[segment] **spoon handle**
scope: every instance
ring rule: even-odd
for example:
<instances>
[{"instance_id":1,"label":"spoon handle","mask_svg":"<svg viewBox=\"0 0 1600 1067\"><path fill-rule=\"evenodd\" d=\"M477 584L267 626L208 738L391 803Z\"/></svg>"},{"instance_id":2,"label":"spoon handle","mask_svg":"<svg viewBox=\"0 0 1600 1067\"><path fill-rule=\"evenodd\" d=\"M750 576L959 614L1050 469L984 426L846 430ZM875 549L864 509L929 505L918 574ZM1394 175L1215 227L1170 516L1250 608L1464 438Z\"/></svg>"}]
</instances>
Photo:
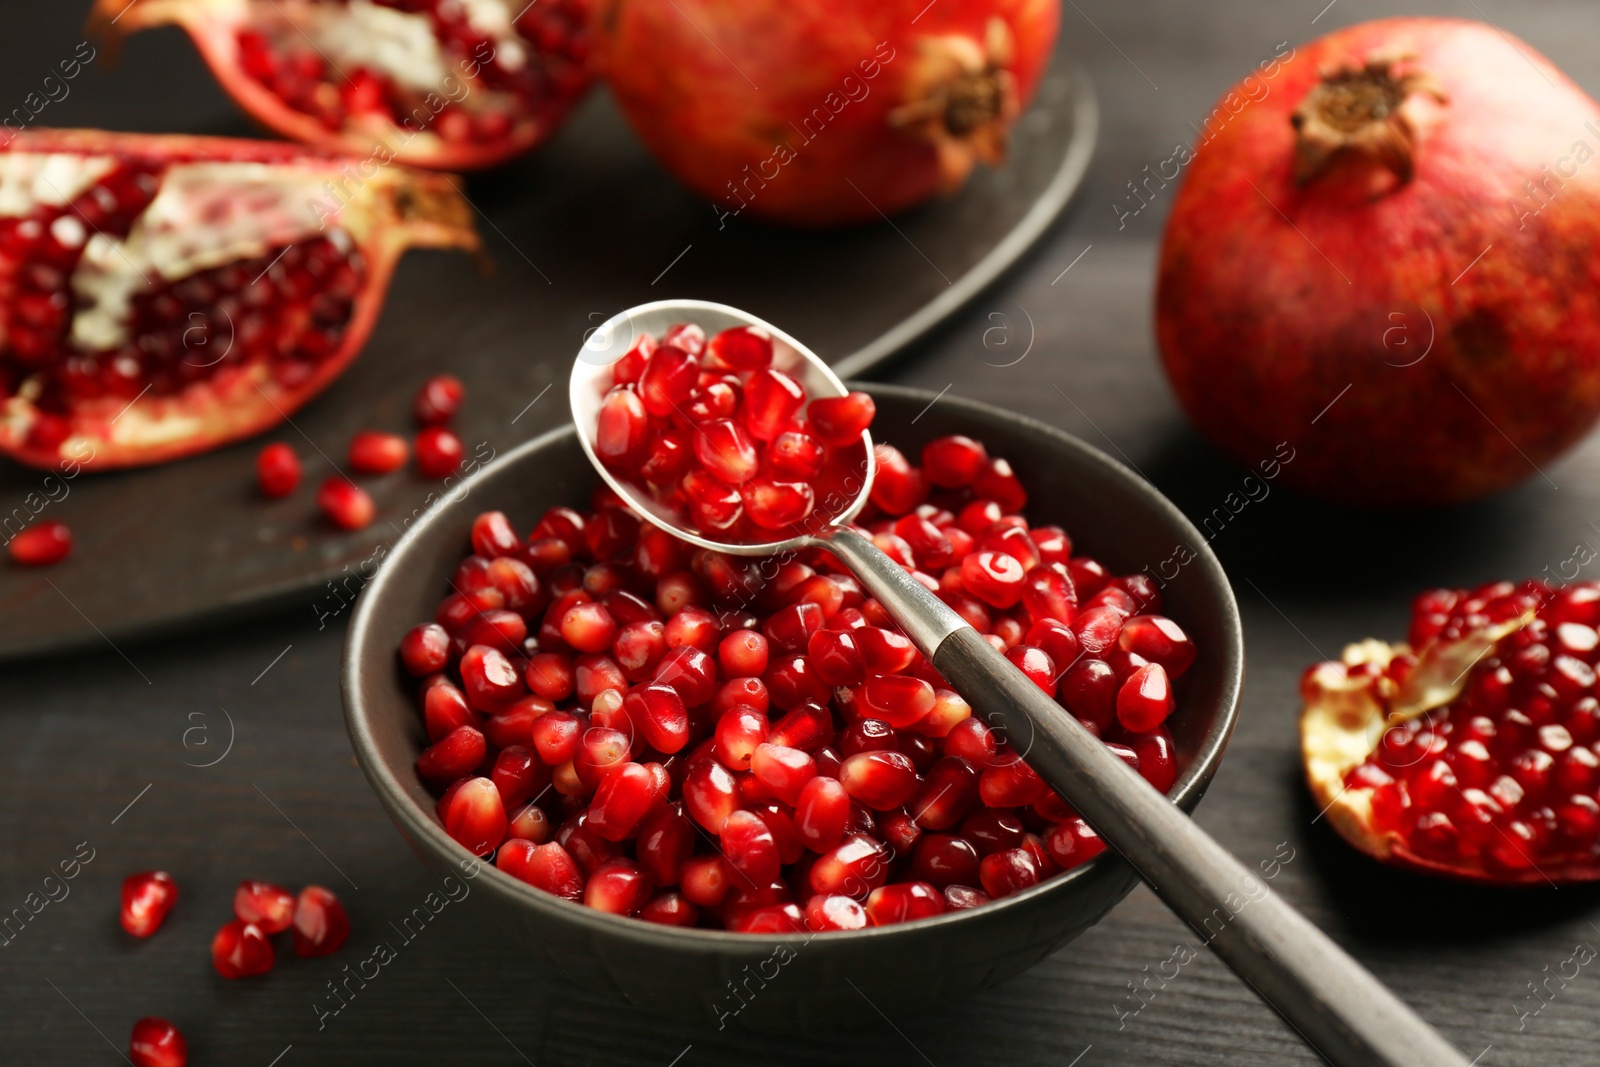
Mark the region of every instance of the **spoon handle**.
<instances>
[{"instance_id":1,"label":"spoon handle","mask_svg":"<svg viewBox=\"0 0 1600 1067\"><path fill-rule=\"evenodd\" d=\"M1466 1060L1410 1008L1316 926L1290 906L1000 654L983 637L857 532L836 526L822 538L899 623L939 671L1101 835L1196 933L1322 1056L1339 1067L1468 1067Z\"/></svg>"}]
</instances>

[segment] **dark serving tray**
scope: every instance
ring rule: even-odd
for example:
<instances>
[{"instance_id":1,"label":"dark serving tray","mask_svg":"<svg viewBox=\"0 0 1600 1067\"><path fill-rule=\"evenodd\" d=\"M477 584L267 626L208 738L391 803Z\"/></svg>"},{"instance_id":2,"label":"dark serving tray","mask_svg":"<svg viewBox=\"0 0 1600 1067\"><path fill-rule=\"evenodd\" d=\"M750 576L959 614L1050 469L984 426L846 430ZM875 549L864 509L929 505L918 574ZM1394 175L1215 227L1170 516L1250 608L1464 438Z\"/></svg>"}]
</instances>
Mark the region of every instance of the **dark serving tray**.
<instances>
[{"instance_id":1,"label":"dark serving tray","mask_svg":"<svg viewBox=\"0 0 1600 1067\"><path fill-rule=\"evenodd\" d=\"M340 533L319 518L312 499L317 484L343 462L349 438L361 428L411 432L410 398L427 375L447 370L465 380L469 395L456 427L466 443L469 467L568 419L562 382L586 330L633 303L681 295L740 305L796 334L848 376L866 373L935 327L995 279L1045 233L1078 188L1093 151L1098 118L1093 92L1082 70L1062 52L1015 134L1011 160L1004 169L980 171L959 195L888 222L840 232L796 232L734 218L725 222L656 166L600 90L542 152L466 183L493 266L485 272L460 254L414 253L403 262L368 348L341 380L271 435L162 467L61 478L8 463L0 464L0 521L13 514L66 521L77 543L68 562L41 572L0 564L0 659L150 633L267 604L301 603L319 627L342 621L355 594L411 520L449 488L408 471L362 481L378 501L378 520L359 534ZM158 32L130 40L114 69L100 59L50 120L61 125L248 134L181 36ZM254 488L253 457L269 439L291 443L307 465L302 488L288 499L266 502ZM46 5L23 18L53 40L74 40L74 5ZM17 32L0 54L19 61L34 35ZM26 91L26 77L0 74L0 87Z\"/></svg>"}]
</instances>

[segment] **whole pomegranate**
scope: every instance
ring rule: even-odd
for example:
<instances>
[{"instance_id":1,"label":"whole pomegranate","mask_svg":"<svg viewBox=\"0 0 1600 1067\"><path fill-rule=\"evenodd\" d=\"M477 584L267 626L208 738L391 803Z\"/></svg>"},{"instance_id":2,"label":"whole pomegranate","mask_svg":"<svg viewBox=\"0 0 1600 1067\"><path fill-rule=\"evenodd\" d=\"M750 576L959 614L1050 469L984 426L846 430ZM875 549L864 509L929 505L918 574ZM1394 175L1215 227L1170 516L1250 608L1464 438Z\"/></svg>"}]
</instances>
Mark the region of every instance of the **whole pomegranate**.
<instances>
[{"instance_id":1,"label":"whole pomegranate","mask_svg":"<svg viewBox=\"0 0 1600 1067\"><path fill-rule=\"evenodd\" d=\"M978 160L994 164L1003 160L1009 126L1032 95L1048 60L1059 24L1059 0L881 0L868 4L827 0L597 0L594 25L596 58L625 114L659 161L695 191L717 203L721 220L742 213L793 224L828 225L873 220L960 188Z\"/></svg>"},{"instance_id":2,"label":"whole pomegranate","mask_svg":"<svg viewBox=\"0 0 1600 1067\"><path fill-rule=\"evenodd\" d=\"M1526 479L1584 435L1600 410L1600 163L1600 107L1542 56L1490 26L1459 20L1408 18L1365 23L1330 35L1292 53L1272 75L1247 78L1212 113L1168 222L1160 264L1156 325L1165 366L1182 405L1201 430L1236 460L1254 465L1287 441L1296 457L1282 467L1284 483L1339 501L1386 506L1447 504L1481 497Z\"/></svg>"}]
</instances>

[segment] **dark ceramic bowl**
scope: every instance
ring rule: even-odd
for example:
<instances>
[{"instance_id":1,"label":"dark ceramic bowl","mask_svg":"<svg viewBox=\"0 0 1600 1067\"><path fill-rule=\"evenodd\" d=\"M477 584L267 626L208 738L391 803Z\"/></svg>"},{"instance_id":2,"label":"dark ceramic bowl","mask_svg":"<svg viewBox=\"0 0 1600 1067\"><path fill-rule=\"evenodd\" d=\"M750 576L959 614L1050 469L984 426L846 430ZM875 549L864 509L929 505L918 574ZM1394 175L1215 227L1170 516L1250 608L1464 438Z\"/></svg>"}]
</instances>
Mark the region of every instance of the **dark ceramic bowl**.
<instances>
[{"instance_id":1,"label":"dark ceramic bowl","mask_svg":"<svg viewBox=\"0 0 1600 1067\"><path fill-rule=\"evenodd\" d=\"M1110 854L989 906L895 926L796 939L669 927L605 914L553 897L485 865L475 884L521 946L553 962L573 980L647 1008L721 1022L782 1027L807 1026L967 994L1028 968L1094 924L1128 893L1138 878L1120 857ZM872 384L879 411L873 432L914 457L931 438L958 432L977 438L1013 464L1030 492L1029 519L1065 526L1079 551L1098 557L1117 573L1168 575L1164 611L1186 628L1201 654L1180 684L1179 707L1171 721L1180 773L1169 796L1186 811L1194 808L1216 769L1235 721L1243 671L1242 630L1229 583L1200 533L1148 483L1086 444L1044 424L970 402L913 390ZM481 510L504 509L518 529L529 529L550 505L585 505L597 481L570 427L533 440L487 466L407 531L362 594L347 637L342 684L347 723L357 757L385 808L413 849L429 864L457 870L467 856L435 820L434 801L412 766L426 740L411 681L397 663L396 648L403 633L432 614L468 544L471 521Z\"/></svg>"}]
</instances>

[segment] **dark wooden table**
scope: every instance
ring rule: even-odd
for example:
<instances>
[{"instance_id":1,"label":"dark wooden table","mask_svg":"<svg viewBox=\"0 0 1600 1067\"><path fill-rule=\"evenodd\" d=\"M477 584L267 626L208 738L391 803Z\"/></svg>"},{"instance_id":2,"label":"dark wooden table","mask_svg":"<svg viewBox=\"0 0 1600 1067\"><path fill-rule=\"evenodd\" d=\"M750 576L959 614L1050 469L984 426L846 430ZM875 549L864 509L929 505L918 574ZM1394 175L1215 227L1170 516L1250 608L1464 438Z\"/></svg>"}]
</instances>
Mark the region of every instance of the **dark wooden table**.
<instances>
[{"instance_id":1,"label":"dark wooden table","mask_svg":"<svg viewBox=\"0 0 1600 1067\"><path fill-rule=\"evenodd\" d=\"M346 742L336 689L341 632L316 630L304 606L246 623L5 668L0 674L0 913L51 887L56 897L0 949L0 1063L115 1064L135 1017L162 1013L186 1030L197 1065L494 1063L691 1065L765 1063L1287 1064L1317 1060L1231 973L1203 951L1134 1016L1129 985L1196 939L1141 887L1095 929L1035 969L967 1003L930 1005L859 1032L769 1036L717 1031L703 1020L664 1021L571 992L481 927L471 899L449 908L320 1030L315 1005L346 958L283 961L266 981L230 984L213 975L205 949L241 877L327 884L349 903L358 947L373 943L431 887L370 794ZM1356 637L1401 633L1410 594L1421 587L1537 574L1600 542L1600 439L1503 497L1468 509L1400 518L1335 511L1277 492L1243 512L1212 541L1234 579L1248 629L1249 677L1239 729L1198 820L1247 863L1292 855L1272 882L1482 1065L1595 1063L1600 975L1584 969L1541 1006L1529 993L1585 943L1600 944L1600 896L1586 888L1491 892L1395 874L1357 857L1321 826L1298 778L1295 723L1299 671ZM1144 166L1166 158L1234 78L1277 47L1391 9L1355 0L1199 4L1078 0L1065 6L1065 28L1092 72L1105 110L1100 154L1077 211L1024 265L885 377L1007 406L1062 426L1134 465L1195 517L1211 512L1242 477L1186 427L1158 370L1150 324L1152 271L1168 194L1120 228L1112 202ZM1473 1L1409 6L1414 11L1491 19L1543 51L1591 91L1600 91L1595 12L1576 0L1534 6ZM119 881L129 871L160 865L178 874L184 897L161 937L132 946L114 924ZM191 94L193 54L174 36L168 69L145 73L138 86L197 124L227 111L221 97ZM78 40L0 39L9 101ZM122 75L78 83L114 114L148 113L149 101L116 97L134 83ZM63 890L45 876L91 849L93 858ZM904 270L931 269L910 247Z\"/></svg>"}]
</instances>

